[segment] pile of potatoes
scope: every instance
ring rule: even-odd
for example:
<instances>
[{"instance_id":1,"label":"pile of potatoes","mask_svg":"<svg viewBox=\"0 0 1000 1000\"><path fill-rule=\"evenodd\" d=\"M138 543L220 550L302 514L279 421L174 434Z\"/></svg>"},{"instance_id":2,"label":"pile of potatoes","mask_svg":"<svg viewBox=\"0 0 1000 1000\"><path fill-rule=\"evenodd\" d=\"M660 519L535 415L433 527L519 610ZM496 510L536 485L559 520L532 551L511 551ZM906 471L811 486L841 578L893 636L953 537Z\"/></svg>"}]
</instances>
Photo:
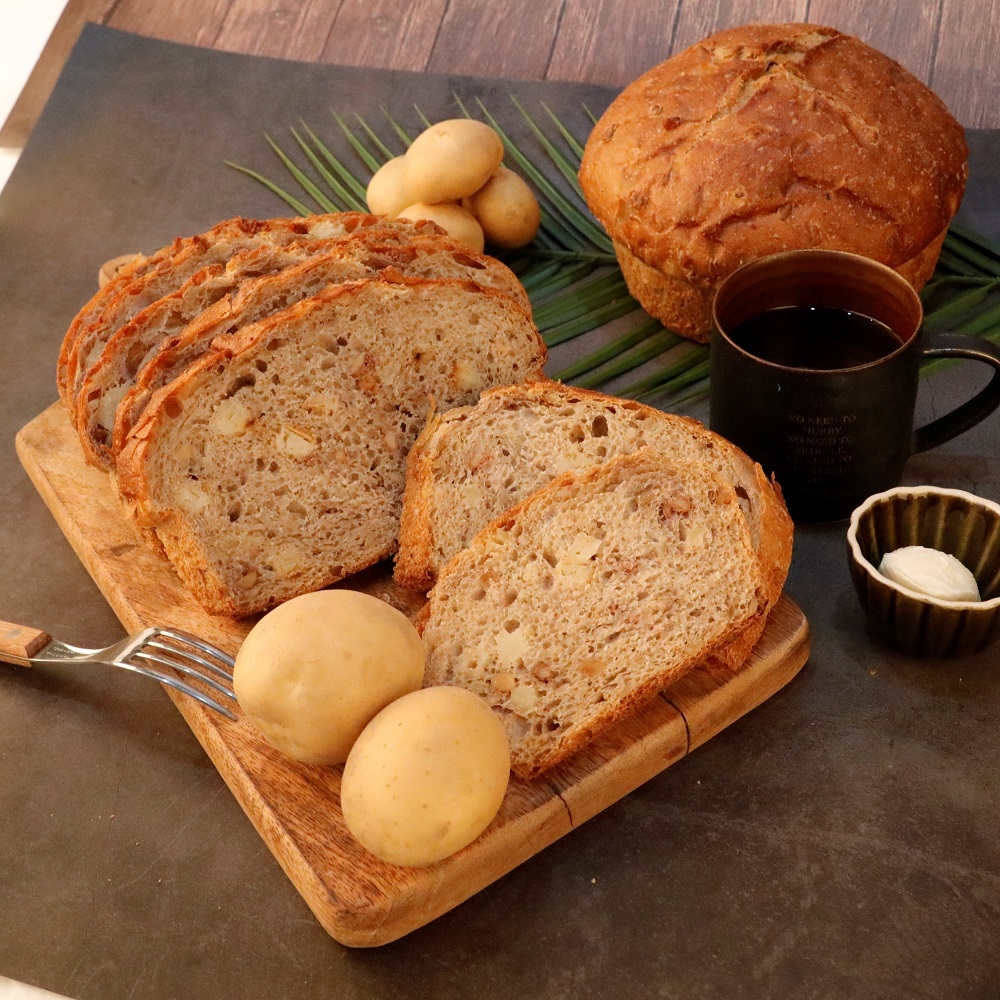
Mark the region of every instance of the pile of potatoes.
<instances>
[{"instance_id":1,"label":"pile of potatoes","mask_svg":"<svg viewBox=\"0 0 1000 1000\"><path fill-rule=\"evenodd\" d=\"M340 789L343 817L348 830L363 847L383 861L404 866L425 866L441 860L473 842L494 819L504 798L510 775L510 749L503 725L485 701L466 689L442 686L423 687L424 650L416 629L402 613L373 596L341 588L298 596L263 616L248 634L235 660L234 687L241 709L266 742L291 758L310 764L345 765Z\"/></svg>"},{"instance_id":2,"label":"pile of potatoes","mask_svg":"<svg viewBox=\"0 0 1000 1000\"><path fill-rule=\"evenodd\" d=\"M540 224L540 207L530 187L520 176L502 164L504 149L500 136L486 123L469 119L449 119L430 126L413 141L406 153L385 163L372 178L367 189L367 204L372 213L413 220L431 220L479 253L486 244L509 250L524 246L534 238Z\"/></svg>"}]
</instances>

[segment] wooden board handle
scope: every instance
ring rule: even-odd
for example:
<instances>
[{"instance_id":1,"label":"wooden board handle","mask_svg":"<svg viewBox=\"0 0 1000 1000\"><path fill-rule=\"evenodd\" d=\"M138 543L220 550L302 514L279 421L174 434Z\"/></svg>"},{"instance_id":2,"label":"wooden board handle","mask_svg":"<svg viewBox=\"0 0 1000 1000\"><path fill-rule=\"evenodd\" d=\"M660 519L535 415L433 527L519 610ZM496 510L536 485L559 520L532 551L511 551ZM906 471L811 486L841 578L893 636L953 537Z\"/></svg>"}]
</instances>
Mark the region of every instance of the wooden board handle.
<instances>
[{"instance_id":1,"label":"wooden board handle","mask_svg":"<svg viewBox=\"0 0 1000 1000\"><path fill-rule=\"evenodd\" d=\"M30 666L29 658L37 654L45 645L51 641L51 637L43 631L0 620L0 660L24 666Z\"/></svg>"}]
</instances>

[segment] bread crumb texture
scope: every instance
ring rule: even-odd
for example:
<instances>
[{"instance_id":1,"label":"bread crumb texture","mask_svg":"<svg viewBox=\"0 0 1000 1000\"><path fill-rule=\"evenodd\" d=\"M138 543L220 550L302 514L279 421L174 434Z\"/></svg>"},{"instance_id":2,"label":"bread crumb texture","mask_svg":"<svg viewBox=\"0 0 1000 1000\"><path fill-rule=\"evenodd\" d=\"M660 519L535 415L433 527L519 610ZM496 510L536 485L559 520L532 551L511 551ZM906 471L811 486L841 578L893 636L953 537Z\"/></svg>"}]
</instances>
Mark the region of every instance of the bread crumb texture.
<instances>
[{"instance_id":1,"label":"bread crumb texture","mask_svg":"<svg viewBox=\"0 0 1000 1000\"><path fill-rule=\"evenodd\" d=\"M433 419L411 453L408 464L403 517L396 566L396 580L403 585L427 589L445 565L474 535L506 510L564 472L583 469L648 446L673 456L677 463L697 462L710 464L732 487L747 521L752 543L768 561L774 600L780 592L791 555L792 526L779 495L768 484L761 470L741 451L694 420L653 409L642 404L545 380L487 390L476 406L452 410Z\"/></svg>"},{"instance_id":2,"label":"bread crumb texture","mask_svg":"<svg viewBox=\"0 0 1000 1000\"><path fill-rule=\"evenodd\" d=\"M154 396L119 460L119 487L140 526L153 529L182 578L206 607L217 613L243 615L266 609L294 595L326 586L391 554L396 544L406 456L435 401L445 408L473 402L481 388L538 376L545 350L526 312L510 296L458 280L401 279L391 282L377 278L328 288L227 338Z\"/></svg>"},{"instance_id":3,"label":"bread crumb texture","mask_svg":"<svg viewBox=\"0 0 1000 1000\"><path fill-rule=\"evenodd\" d=\"M423 621L427 684L455 684L473 690L501 715L511 744L514 771L530 778L555 765L691 668L762 611L764 586L747 525L732 486L705 463L684 462L646 448L598 466L566 472L485 528L447 565L430 594Z\"/></svg>"},{"instance_id":4,"label":"bread crumb texture","mask_svg":"<svg viewBox=\"0 0 1000 1000\"><path fill-rule=\"evenodd\" d=\"M63 340L57 367L57 382L61 397L75 417L79 392L91 366L96 363L109 337L148 306L178 289L181 284L204 268L223 263L240 252L266 246L286 246L296 241L341 238L365 228L383 226L384 220L377 216L354 211L315 216L258 220L237 217L220 222L206 233L177 239L152 255L124 268L98 291L74 318Z\"/></svg>"},{"instance_id":5,"label":"bread crumb texture","mask_svg":"<svg viewBox=\"0 0 1000 1000\"><path fill-rule=\"evenodd\" d=\"M434 224L384 221L333 237L315 238L311 232L330 233L334 217L316 217L303 235L301 222L275 220L253 236L229 237L208 243L195 254L187 250L169 257L148 277L123 289L89 329L92 342L75 401L76 421L86 456L92 463L109 469L149 396L209 348L215 336L230 334L329 285L384 274L416 277L464 279L508 293L530 310L526 293L512 272L496 259L477 254L442 235L423 232ZM354 216L345 212L338 224L343 228Z\"/></svg>"}]
</instances>

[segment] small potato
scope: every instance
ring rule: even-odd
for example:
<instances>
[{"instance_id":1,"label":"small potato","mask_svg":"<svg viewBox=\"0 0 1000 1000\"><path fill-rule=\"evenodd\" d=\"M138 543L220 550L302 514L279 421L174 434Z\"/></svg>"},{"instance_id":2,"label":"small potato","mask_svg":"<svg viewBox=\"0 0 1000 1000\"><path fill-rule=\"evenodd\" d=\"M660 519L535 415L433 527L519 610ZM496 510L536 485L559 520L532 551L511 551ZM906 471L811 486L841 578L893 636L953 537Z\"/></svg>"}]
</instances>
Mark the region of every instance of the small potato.
<instances>
[{"instance_id":1,"label":"small potato","mask_svg":"<svg viewBox=\"0 0 1000 1000\"><path fill-rule=\"evenodd\" d=\"M250 631L236 657L234 687L239 705L268 743L285 754L303 762L319 764L341 764L366 724L389 702L421 686L424 668L424 650L415 628L403 614L377 598L362 593L337 589L297 596L265 615Z\"/></svg>"},{"instance_id":2,"label":"small potato","mask_svg":"<svg viewBox=\"0 0 1000 1000\"><path fill-rule=\"evenodd\" d=\"M398 213L397 218L413 220L430 220L438 224L453 238L465 244L479 254L484 250L485 240L482 228L474 216L462 207L453 203L429 204L418 202L408 206Z\"/></svg>"},{"instance_id":3,"label":"small potato","mask_svg":"<svg viewBox=\"0 0 1000 1000\"><path fill-rule=\"evenodd\" d=\"M405 185L411 201L432 204L458 200L475 192L490 178L503 158L503 144L498 134L485 123L469 119L451 119L432 125L415 138L405 155L406 164Z\"/></svg>"},{"instance_id":4,"label":"small potato","mask_svg":"<svg viewBox=\"0 0 1000 1000\"><path fill-rule=\"evenodd\" d=\"M384 708L361 733L347 760L340 789L344 820L351 834L369 851L386 862L406 866L423 866L439 861L471 843L488 826L500 808L509 780L510 752L502 722L482 699L462 687L436 686L408 694Z\"/></svg>"},{"instance_id":5,"label":"small potato","mask_svg":"<svg viewBox=\"0 0 1000 1000\"><path fill-rule=\"evenodd\" d=\"M388 161L379 168L369 182L366 193L366 201L370 212L394 218L404 207L412 202L405 190L404 181L406 166L404 156L398 156Z\"/></svg>"},{"instance_id":6,"label":"small potato","mask_svg":"<svg viewBox=\"0 0 1000 1000\"><path fill-rule=\"evenodd\" d=\"M137 253L132 253L119 256L105 262L100 268L98 274L98 285L101 289L110 281L116 277L121 270L135 263L140 263L146 259L144 255Z\"/></svg>"},{"instance_id":7,"label":"small potato","mask_svg":"<svg viewBox=\"0 0 1000 1000\"><path fill-rule=\"evenodd\" d=\"M540 209L538 201L528 184L516 173L501 165L490 179L470 200L469 209L482 226L487 242L498 247L512 249L524 246L534 238L540 223Z\"/></svg>"}]
</instances>

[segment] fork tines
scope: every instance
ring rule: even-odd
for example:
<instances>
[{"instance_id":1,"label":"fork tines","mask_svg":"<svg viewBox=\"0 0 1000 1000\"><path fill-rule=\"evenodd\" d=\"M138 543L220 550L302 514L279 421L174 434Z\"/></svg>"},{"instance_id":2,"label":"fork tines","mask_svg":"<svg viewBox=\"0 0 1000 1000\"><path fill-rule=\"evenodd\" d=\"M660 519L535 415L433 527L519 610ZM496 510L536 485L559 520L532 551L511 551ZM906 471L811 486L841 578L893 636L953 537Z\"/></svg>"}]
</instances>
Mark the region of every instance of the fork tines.
<instances>
[{"instance_id":1,"label":"fork tines","mask_svg":"<svg viewBox=\"0 0 1000 1000\"><path fill-rule=\"evenodd\" d=\"M123 659L132 668L187 694L231 719L235 719L234 712L211 696L155 668L153 664L168 668L206 685L232 703L236 701L232 685L233 658L220 649L189 633L176 629L159 627L147 630L139 635L134 646Z\"/></svg>"}]
</instances>

